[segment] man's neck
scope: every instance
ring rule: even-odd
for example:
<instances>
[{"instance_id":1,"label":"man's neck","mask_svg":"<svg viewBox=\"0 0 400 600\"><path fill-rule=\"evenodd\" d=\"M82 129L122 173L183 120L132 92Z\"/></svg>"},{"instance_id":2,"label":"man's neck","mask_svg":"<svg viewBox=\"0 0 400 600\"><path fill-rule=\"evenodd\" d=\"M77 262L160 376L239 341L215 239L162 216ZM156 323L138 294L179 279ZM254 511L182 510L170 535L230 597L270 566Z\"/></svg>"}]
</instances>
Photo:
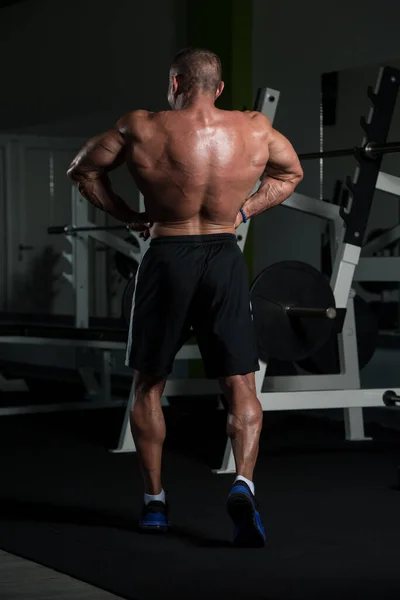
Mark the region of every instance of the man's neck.
<instances>
[{"instance_id":1,"label":"man's neck","mask_svg":"<svg viewBox=\"0 0 400 600\"><path fill-rule=\"evenodd\" d=\"M209 111L215 109L214 100L213 96L209 95L202 93L204 94L195 94L189 95L182 97L182 100L180 108L181 110L185 109L189 109L195 111Z\"/></svg>"}]
</instances>

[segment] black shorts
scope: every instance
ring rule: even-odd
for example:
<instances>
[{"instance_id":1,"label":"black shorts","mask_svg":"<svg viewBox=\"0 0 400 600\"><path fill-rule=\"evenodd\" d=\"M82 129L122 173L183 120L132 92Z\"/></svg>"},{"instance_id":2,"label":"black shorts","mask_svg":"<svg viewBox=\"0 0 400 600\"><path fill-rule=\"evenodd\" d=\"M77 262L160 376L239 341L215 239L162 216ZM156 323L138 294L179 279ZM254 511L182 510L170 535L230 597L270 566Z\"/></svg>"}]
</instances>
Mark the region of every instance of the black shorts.
<instances>
[{"instance_id":1,"label":"black shorts","mask_svg":"<svg viewBox=\"0 0 400 600\"><path fill-rule=\"evenodd\" d=\"M171 373L175 356L191 334L189 329L193 328L203 360L207 377L212 378L251 373L259 369L257 347L250 303L248 274L243 255L233 234L214 234L210 235L161 237L153 239L143 257L137 273L135 293L133 299L126 360L126 365L148 375L163 377Z\"/></svg>"}]
</instances>

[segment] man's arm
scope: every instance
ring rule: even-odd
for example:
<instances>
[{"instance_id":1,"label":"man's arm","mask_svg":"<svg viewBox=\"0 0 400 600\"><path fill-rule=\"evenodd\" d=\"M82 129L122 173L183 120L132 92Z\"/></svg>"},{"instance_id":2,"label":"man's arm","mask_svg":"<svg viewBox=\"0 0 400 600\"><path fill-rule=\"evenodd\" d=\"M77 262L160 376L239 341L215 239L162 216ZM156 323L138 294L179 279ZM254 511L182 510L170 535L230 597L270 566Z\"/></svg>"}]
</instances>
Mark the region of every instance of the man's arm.
<instances>
[{"instance_id":1,"label":"man's arm","mask_svg":"<svg viewBox=\"0 0 400 600\"><path fill-rule=\"evenodd\" d=\"M296 153L290 142L281 134L272 128L269 138L269 159L264 172L261 178L261 183L257 191L245 201L242 208L247 218L255 216L266 210L282 203L292 194L297 186L303 178L303 171Z\"/></svg>"},{"instance_id":2,"label":"man's arm","mask_svg":"<svg viewBox=\"0 0 400 600\"><path fill-rule=\"evenodd\" d=\"M121 131L121 122L115 128L88 141L73 160L67 172L69 178L78 184L80 194L93 205L108 213L118 220L128 223L135 222L145 222L145 215L132 210L112 189L108 173L125 163L126 145L126 140Z\"/></svg>"}]
</instances>

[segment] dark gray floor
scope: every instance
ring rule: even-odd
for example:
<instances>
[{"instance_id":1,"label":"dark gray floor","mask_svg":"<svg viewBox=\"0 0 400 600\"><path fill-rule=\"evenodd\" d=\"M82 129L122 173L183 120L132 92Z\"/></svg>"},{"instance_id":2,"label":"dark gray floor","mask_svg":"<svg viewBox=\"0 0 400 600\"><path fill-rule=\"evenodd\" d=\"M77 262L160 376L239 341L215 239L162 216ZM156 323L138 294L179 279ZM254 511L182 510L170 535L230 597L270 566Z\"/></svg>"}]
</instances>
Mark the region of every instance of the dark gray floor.
<instances>
[{"instance_id":1,"label":"dark gray floor","mask_svg":"<svg viewBox=\"0 0 400 600\"><path fill-rule=\"evenodd\" d=\"M374 442L355 443L343 442L343 425L292 413L266 413L260 455L255 477L256 491L267 532L267 547L261 550L238 550L231 546L232 527L225 510L226 497L233 477L213 475L210 466L218 466L225 446L225 416L223 411L207 410L207 403L177 402L165 410L168 432L164 464L164 482L170 498L172 529L168 536L149 536L138 533L136 521L142 500L142 488L136 454L112 454L107 449L115 446L124 410L102 411L0 418L0 548L129 600L198 600L399 600L400 491L395 487L400 459L400 435L368 425L367 432ZM27 600L29 595L5 596L0 587L0 600ZM58 600L58 594L46 595L41 591L36 598Z\"/></svg>"},{"instance_id":2,"label":"dark gray floor","mask_svg":"<svg viewBox=\"0 0 400 600\"><path fill-rule=\"evenodd\" d=\"M119 597L47 568L37 564L0 550L0 600L32 600L36 599L45 600L87 600L118 600Z\"/></svg>"}]
</instances>

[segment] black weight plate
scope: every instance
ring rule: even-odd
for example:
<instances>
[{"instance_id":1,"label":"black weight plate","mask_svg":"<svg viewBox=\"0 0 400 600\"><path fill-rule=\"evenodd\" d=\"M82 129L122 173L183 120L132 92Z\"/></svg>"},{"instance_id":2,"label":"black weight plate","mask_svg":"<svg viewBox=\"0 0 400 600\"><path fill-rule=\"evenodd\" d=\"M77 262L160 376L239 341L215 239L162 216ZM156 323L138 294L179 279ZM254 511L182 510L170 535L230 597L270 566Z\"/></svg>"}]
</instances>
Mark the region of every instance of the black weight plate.
<instances>
[{"instance_id":1,"label":"black weight plate","mask_svg":"<svg viewBox=\"0 0 400 600\"><path fill-rule=\"evenodd\" d=\"M359 368L360 370L366 366L373 356L377 345L378 337L378 322L374 313L367 302L357 294L354 299L354 307L357 341ZM299 366L311 373L318 374L336 374L340 373L340 368L338 343L335 335L330 341L313 356L303 361L299 362Z\"/></svg>"},{"instance_id":2,"label":"black weight plate","mask_svg":"<svg viewBox=\"0 0 400 600\"><path fill-rule=\"evenodd\" d=\"M132 275L131 279L128 282L124 291L122 298L122 316L125 323L129 328L133 298L135 289L136 281L136 273L138 268L138 264L136 262L136 271Z\"/></svg>"},{"instance_id":3,"label":"black weight plate","mask_svg":"<svg viewBox=\"0 0 400 600\"><path fill-rule=\"evenodd\" d=\"M319 271L310 265L296 261L283 261L272 265L261 272L254 282L251 288L251 302L257 337L260 358L265 361L272 357L284 361L298 361L314 354L325 345L334 332L335 324L334 320L323 318L291 318L286 315L285 309L288 305L313 308L326 308L335 306L334 296L328 281Z\"/></svg>"}]
</instances>

